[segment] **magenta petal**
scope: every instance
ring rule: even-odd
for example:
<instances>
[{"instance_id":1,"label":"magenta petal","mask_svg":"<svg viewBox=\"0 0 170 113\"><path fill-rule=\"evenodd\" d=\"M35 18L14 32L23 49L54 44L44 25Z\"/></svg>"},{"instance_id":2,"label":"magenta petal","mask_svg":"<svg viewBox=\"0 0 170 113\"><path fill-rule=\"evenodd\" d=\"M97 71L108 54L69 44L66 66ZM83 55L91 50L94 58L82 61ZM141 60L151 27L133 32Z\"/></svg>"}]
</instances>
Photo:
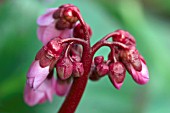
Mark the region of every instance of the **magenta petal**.
<instances>
[{"instance_id":1,"label":"magenta petal","mask_svg":"<svg viewBox=\"0 0 170 113\"><path fill-rule=\"evenodd\" d=\"M43 31L43 30L39 32L39 36L43 36L40 38L40 39L45 46L50 40L52 40L54 38L58 37L59 36L63 38L70 38L72 34L71 33L72 30L68 29L62 30L57 30L55 27L55 23L52 23L48 26L47 26L45 30L44 29L44 33ZM40 33L42 33L44 34L40 35Z\"/></svg>"},{"instance_id":2,"label":"magenta petal","mask_svg":"<svg viewBox=\"0 0 170 113\"><path fill-rule=\"evenodd\" d=\"M61 31L60 29L60 36L63 38L71 38L72 36L72 34L73 30L71 29L66 29Z\"/></svg>"},{"instance_id":3,"label":"magenta petal","mask_svg":"<svg viewBox=\"0 0 170 113\"><path fill-rule=\"evenodd\" d=\"M140 84L143 85L141 84L146 84L149 80L149 75L148 70L146 64L145 65L143 61L141 61L142 65L142 70L139 72L135 70L131 65L131 68L132 76L136 83Z\"/></svg>"},{"instance_id":4,"label":"magenta petal","mask_svg":"<svg viewBox=\"0 0 170 113\"><path fill-rule=\"evenodd\" d=\"M51 8L47 10L46 13L41 16L37 19L37 24L40 26L46 26L50 24L54 21L53 17L53 13L59 8Z\"/></svg>"},{"instance_id":5,"label":"magenta petal","mask_svg":"<svg viewBox=\"0 0 170 113\"><path fill-rule=\"evenodd\" d=\"M45 93L43 92L41 92L34 90L31 88L26 84L24 94L24 99L27 104L31 106L33 106L37 104L43 99L45 99Z\"/></svg>"},{"instance_id":6,"label":"magenta petal","mask_svg":"<svg viewBox=\"0 0 170 113\"><path fill-rule=\"evenodd\" d=\"M53 76L51 79L47 79L42 83L40 87L38 87L37 91L42 92L44 92L46 96L49 101L52 101L54 92L55 92L55 79Z\"/></svg>"},{"instance_id":7,"label":"magenta petal","mask_svg":"<svg viewBox=\"0 0 170 113\"><path fill-rule=\"evenodd\" d=\"M57 95L59 96L63 96L67 94L70 88L71 84L72 83L67 83L69 82L65 80L61 82L61 80L59 79L57 79L55 90Z\"/></svg>"},{"instance_id":8,"label":"magenta petal","mask_svg":"<svg viewBox=\"0 0 170 113\"><path fill-rule=\"evenodd\" d=\"M42 41L44 32L46 28L46 26L39 26L39 28L37 30L37 35L39 40Z\"/></svg>"},{"instance_id":9,"label":"magenta petal","mask_svg":"<svg viewBox=\"0 0 170 113\"><path fill-rule=\"evenodd\" d=\"M47 75L45 76L36 76L34 80L33 87L33 89L37 89L44 81L46 79Z\"/></svg>"},{"instance_id":10,"label":"magenta petal","mask_svg":"<svg viewBox=\"0 0 170 113\"><path fill-rule=\"evenodd\" d=\"M45 46L51 39L55 38L60 35L59 29L58 31L55 27L55 23L52 23L48 26L47 26L43 34L43 37L41 39L42 42Z\"/></svg>"},{"instance_id":11,"label":"magenta petal","mask_svg":"<svg viewBox=\"0 0 170 113\"><path fill-rule=\"evenodd\" d=\"M27 84L32 88L33 87L34 77L31 78L31 76L28 80L27 78Z\"/></svg>"},{"instance_id":12,"label":"magenta petal","mask_svg":"<svg viewBox=\"0 0 170 113\"><path fill-rule=\"evenodd\" d=\"M112 83L116 89L120 90L121 86L122 86L124 81L123 81L119 83L115 80L114 76L111 76L110 74L109 78Z\"/></svg>"},{"instance_id":13,"label":"magenta petal","mask_svg":"<svg viewBox=\"0 0 170 113\"><path fill-rule=\"evenodd\" d=\"M120 89L123 84L123 82L121 83L117 83L114 79L113 84L114 85L116 89L120 90Z\"/></svg>"},{"instance_id":14,"label":"magenta petal","mask_svg":"<svg viewBox=\"0 0 170 113\"><path fill-rule=\"evenodd\" d=\"M37 61L34 61L31 65L29 70L27 74L27 81L30 85L33 84L33 88L36 89L46 78L49 73L49 66L48 66L44 68L41 67L39 63L39 60L35 60ZM34 78L34 81L31 79ZM30 87L32 87L31 85Z\"/></svg>"}]
</instances>

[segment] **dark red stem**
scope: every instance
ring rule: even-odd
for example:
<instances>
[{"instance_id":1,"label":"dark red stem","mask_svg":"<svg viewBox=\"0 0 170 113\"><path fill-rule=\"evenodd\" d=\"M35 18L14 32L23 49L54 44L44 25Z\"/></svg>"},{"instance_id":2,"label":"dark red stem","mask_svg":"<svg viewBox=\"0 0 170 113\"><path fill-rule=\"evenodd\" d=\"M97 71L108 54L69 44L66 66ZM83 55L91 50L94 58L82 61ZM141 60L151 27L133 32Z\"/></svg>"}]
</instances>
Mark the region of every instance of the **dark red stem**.
<instances>
[{"instance_id":1,"label":"dark red stem","mask_svg":"<svg viewBox=\"0 0 170 113\"><path fill-rule=\"evenodd\" d=\"M83 50L82 60L84 69L85 69L84 74L83 76L78 78L74 78L74 80L69 93L66 98L60 109L58 113L74 113L80 101L85 89L88 79L88 75L90 71L92 60L92 56L90 52L90 44L84 43L84 41L78 39L78 40L73 40L83 45L84 45ZM70 40L70 38L68 39L65 39L64 43L65 42L69 42L69 40L72 41L70 42L74 41L72 40ZM74 38L72 38L72 39L76 39Z\"/></svg>"},{"instance_id":2,"label":"dark red stem","mask_svg":"<svg viewBox=\"0 0 170 113\"><path fill-rule=\"evenodd\" d=\"M63 44L66 43L74 42L75 43L80 44L84 47L88 45L87 41L84 40L79 38L65 38L67 39L63 39L61 40Z\"/></svg>"},{"instance_id":3,"label":"dark red stem","mask_svg":"<svg viewBox=\"0 0 170 113\"><path fill-rule=\"evenodd\" d=\"M89 44L90 43L90 39L88 29L85 22L80 13L81 12L75 11L76 15L77 13L77 18L78 18L83 27L84 33L85 37L84 35L86 42L87 40Z\"/></svg>"},{"instance_id":4,"label":"dark red stem","mask_svg":"<svg viewBox=\"0 0 170 113\"><path fill-rule=\"evenodd\" d=\"M74 113L77 107L82 96L86 86L88 78L87 75L84 74L83 76L78 78L74 78L74 80L71 88L69 93L64 102L58 113Z\"/></svg>"},{"instance_id":5,"label":"dark red stem","mask_svg":"<svg viewBox=\"0 0 170 113\"><path fill-rule=\"evenodd\" d=\"M102 47L104 46L108 46L111 50L112 52L113 47L116 46L126 49L129 49L129 47L122 43L118 42L110 42L102 40L100 40L100 41L93 45L91 49L92 53L93 56L96 52L98 50Z\"/></svg>"}]
</instances>

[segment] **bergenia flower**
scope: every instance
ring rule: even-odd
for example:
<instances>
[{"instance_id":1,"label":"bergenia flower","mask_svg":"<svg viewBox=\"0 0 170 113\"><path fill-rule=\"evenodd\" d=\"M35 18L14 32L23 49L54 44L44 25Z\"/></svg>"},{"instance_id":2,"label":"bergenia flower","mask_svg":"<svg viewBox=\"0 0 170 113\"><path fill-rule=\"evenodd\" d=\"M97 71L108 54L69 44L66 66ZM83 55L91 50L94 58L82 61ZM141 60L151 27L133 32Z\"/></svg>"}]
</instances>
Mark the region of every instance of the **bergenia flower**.
<instances>
[{"instance_id":1,"label":"bergenia flower","mask_svg":"<svg viewBox=\"0 0 170 113\"><path fill-rule=\"evenodd\" d=\"M127 70L132 76L132 77L136 83L141 84L146 84L149 80L149 76L148 69L146 65L146 63L144 59L140 54L136 48L132 46L133 47L131 47L127 50L121 50L120 53L120 58L125 66Z\"/></svg>"},{"instance_id":2,"label":"bergenia flower","mask_svg":"<svg viewBox=\"0 0 170 113\"><path fill-rule=\"evenodd\" d=\"M55 92L55 83L56 85L55 81L56 82L52 74L52 77L44 80L44 81L37 89L33 89L29 84L26 84L24 94L24 99L25 101L28 105L33 106L37 104L43 103L47 100L52 101L53 95Z\"/></svg>"},{"instance_id":3,"label":"bergenia flower","mask_svg":"<svg viewBox=\"0 0 170 113\"><path fill-rule=\"evenodd\" d=\"M37 20L37 24L39 25L37 32L38 36L38 39L45 45L52 39L56 37L69 38L72 36L73 29L76 24L78 19L77 18L73 13L72 10L79 10L76 7L70 4L69 5L65 5L61 6L58 8L51 8L47 10L45 14L41 15Z\"/></svg>"},{"instance_id":4,"label":"bergenia flower","mask_svg":"<svg viewBox=\"0 0 170 113\"><path fill-rule=\"evenodd\" d=\"M53 74L53 69L57 60L58 60L60 55L62 52L63 48L60 41L59 42L58 38L52 40L45 46L43 46L37 54L35 59L31 65L29 71L28 69L27 78L27 83L26 85L24 98L27 104L28 103L30 105L34 105L38 103L41 103L48 99L49 100L51 101L52 99L53 92L55 92L55 82L52 72Z\"/></svg>"},{"instance_id":5,"label":"bergenia flower","mask_svg":"<svg viewBox=\"0 0 170 113\"><path fill-rule=\"evenodd\" d=\"M149 80L149 75L148 68L147 68L145 60L142 58L141 58L143 56L139 55L141 56L140 59L141 64L142 66L142 70L140 71L135 70L133 66L131 64L130 66L130 70L129 71L133 78L136 83L141 84L146 84Z\"/></svg>"},{"instance_id":6,"label":"bergenia flower","mask_svg":"<svg viewBox=\"0 0 170 113\"><path fill-rule=\"evenodd\" d=\"M73 5L69 4L65 4L57 8L51 8L46 11L46 13L41 16L37 19L38 28L37 32L39 40L43 43L43 47L39 50L34 60L29 69L27 75L27 81L24 94L24 99L27 104L31 106L45 102L47 100L52 101L53 95L63 96L67 95L66 99L64 103L58 113L74 113L77 106L82 96L87 83L88 78L91 80L96 81L107 75L115 88L119 90L122 86L126 75L126 69L132 77L136 83L141 84L146 84L149 80L149 75L145 60L142 56L138 51L136 47L136 43L135 39L129 32L122 30L117 30L109 34L104 37L99 41L92 46L91 47L90 40L92 33L90 26L86 23L82 17L78 8ZM97 56L93 59L94 56L98 49L104 46L109 46L110 52L108 55L107 60L102 56ZM57 76L53 75L53 71L56 71ZM111 38L113 40L108 40Z\"/></svg>"}]
</instances>

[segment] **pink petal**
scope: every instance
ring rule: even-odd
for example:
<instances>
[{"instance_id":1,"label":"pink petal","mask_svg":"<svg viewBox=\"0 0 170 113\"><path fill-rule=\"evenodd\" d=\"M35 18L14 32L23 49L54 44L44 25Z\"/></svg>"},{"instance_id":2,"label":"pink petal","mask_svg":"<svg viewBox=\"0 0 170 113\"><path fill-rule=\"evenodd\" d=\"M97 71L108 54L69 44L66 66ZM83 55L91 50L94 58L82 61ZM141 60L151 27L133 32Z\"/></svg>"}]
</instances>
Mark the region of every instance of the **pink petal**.
<instances>
[{"instance_id":1,"label":"pink petal","mask_svg":"<svg viewBox=\"0 0 170 113\"><path fill-rule=\"evenodd\" d=\"M27 84L32 88L33 87L34 77L29 77L31 78L27 79Z\"/></svg>"},{"instance_id":2,"label":"pink petal","mask_svg":"<svg viewBox=\"0 0 170 113\"><path fill-rule=\"evenodd\" d=\"M113 84L114 85L116 89L120 90L120 89L123 84L123 82L121 83L117 83L114 79Z\"/></svg>"},{"instance_id":3,"label":"pink petal","mask_svg":"<svg viewBox=\"0 0 170 113\"><path fill-rule=\"evenodd\" d=\"M73 30L71 29L66 29L64 30L60 30L60 36L63 38L71 38L72 36L72 34Z\"/></svg>"},{"instance_id":4,"label":"pink petal","mask_svg":"<svg viewBox=\"0 0 170 113\"><path fill-rule=\"evenodd\" d=\"M38 86L38 89L35 89L40 92L44 92L46 96L49 101L52 101L54 92L55 92L55 78L53 77L49 79L46 79L40 86L39 88Z\"/></svg>"},{"instance_id":5,"label":"pink petal","mask_svg":"<svg viewBox=\"0 0 170 113\"><path fill-rule=\"evenodd\" d=\"M146 84L149 80L149 75L148 70L146 64L144 64L144 63L141 59L142 66L142 70L139 72L135 70L131 65L131 68L132 76L136 83L140 84L143 85L141 84Z\"/></svg>"},{"instance_id":6,"label":"pink petal","mask_svg":"<svg viewBox=\"0 0 170 113\"><path fill-rule=\"evenodd\" d=\"M42 99L47 100L43 97L45 97L45 93L43 92L41 92L34 90L31 88L26 84L24 94L24 99L27 104L31 106L33 106L39 103Z\"/></svg>"},{"instance_id":7,"label":"pink petal","mask_svg":"<svg viewBox=\"0 0 170 113\"><path fill-rule=\"evenodd\" d=\"M69 82L65 80L60 81L62 80L58 79L57 80L55 90L57 95L59 96L63 96L67 94L71 86L71 83L67 83Z\"/></svg>"},{"instance_id":8,"label":"pink petal","mask_svg":"<svg viewBox=\"0 0 170 113\"><path fill-rule=\"evenodd\" d=\"M37 89L44 81L46 78L48 74L46 76L40 75L42 76L36 76L34 80L33 87L33 89Z\"/></svg>"},{"instance_id":9,"label":"pink petal","mask_svg":"<svg viewBox=\"0 0 170 113\"><path fill-rule=\"evenodd\" d=\"M40 16L37 20L37 24L40 26L46 26L50 24L54 21L53 17L53 13L59 8L49 8L51 9L47 9L46 13Z\"/></svg>"},{"instance_id":10,"label":"pink petal","mask_svg":"<svg viewBox=\"0 0 170 113\"><path fill-rule=\"evenodd\" d=\"M46 28L46 26L39 26L39 28L37 30L37 35L39 40L41 41L43 37L44 32Z\"/></svg>"},{"instance_id":11,"label":"pink petal","mask_svg":"<svg viewBox=\"0 0 170 113\"><path fill-rule=\"evenodd\" d=\"M49 73L49 66L48 66L44 68L41 67L39 63L39 60L35 60L31 65L29 70L27 74L27 82L31 85L33 84L33 87L35 90L46 78ZM31 79L34 78L34 81ZM32 87L32 86L29 86L31 87Z\"/></svg>"},{"instance_id":12,"label":"pink petal","mask_svg":"<svg viewBox=\"0 0 170 113\"><path fill-rule=\"evenodd\" d=\"M57 30L55 27L55 22L51 23L48 27L47 26L43 33L43 36L39 34L39 35L43 37L40 39L45 46L50 40L52 40L54 38L58 37L59 36L63 38L70 38L71 36L71 31L73 31L69 29L61 30ZM41 33L40 31L39 33Z\"/></svg>"}]
</instances>

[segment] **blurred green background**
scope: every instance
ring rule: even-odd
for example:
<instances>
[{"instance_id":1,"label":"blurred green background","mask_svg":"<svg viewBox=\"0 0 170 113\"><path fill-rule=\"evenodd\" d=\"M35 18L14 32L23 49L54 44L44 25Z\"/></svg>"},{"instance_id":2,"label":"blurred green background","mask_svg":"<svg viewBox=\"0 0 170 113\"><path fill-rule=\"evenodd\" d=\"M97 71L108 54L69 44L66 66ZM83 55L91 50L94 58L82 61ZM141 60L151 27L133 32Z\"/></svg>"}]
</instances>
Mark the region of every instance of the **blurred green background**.
<instances>
[{"instance_id":1,"label":"blurred green background","mask_svg":"<svg viewBox=\"0 0 170 113\"><path fill-rule=\"evenodd\" d=\"M37 27L36 20L38 16L44 13L47 8L53 7L57 7L65 3L71 3L78 6L85 20L91 27L93 31L92 44L93 44L102 37L111 32L117 29L124 29L129 31L137 40L137 47L141 53L146 59L150 74L150 82L146 85L140 86L134 82L129 74L127 74L124 84L119 91L114 88L107 77L102 78L99 82L93 82L89 81L83 97L77 109L76 113L170 113L170 77L169 75L170 71L169 67L170 63L170 9L170 0L83 0L79 1L73 0L0 0L0 113L56 113L65 98L54 96L54 99L52 103L47 102L44 104L38 105L34 107L30 107L25 104L23 100L23 92L26 79L26 74L29 67L34 58L36 53L42 46L41 42L37 40L36 31ZM101 54L107 56L105 49L100 49L102 50L96 54Z\"/></svg>"}]
</instances>

